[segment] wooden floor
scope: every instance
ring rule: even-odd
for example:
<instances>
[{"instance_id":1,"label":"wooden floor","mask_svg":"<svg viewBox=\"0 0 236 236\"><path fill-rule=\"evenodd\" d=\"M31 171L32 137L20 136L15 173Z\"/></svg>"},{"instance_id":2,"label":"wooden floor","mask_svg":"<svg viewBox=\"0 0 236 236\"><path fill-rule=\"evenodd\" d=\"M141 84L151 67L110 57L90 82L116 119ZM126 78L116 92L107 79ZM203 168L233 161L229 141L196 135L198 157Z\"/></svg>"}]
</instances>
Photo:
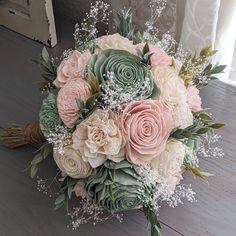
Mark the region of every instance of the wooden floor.
<instances>
[{"instance_id":1,"label":"wooden floor","mask_svg":"<svg viewBox=\"0 0 236 236\"><path fill-rule=\"evenodd\" d=\"M215 82L202 91L204 107L211 107L213 113L218 120L227 124L220 133L223 137L220 143L224 150L225 158L216 160L212 158L202 160L201 165L202 170L216 174L209 180L209 187L198 180L194 180L192 175L186 173L186 183L192 183L193 188L197 193L198 202L192 204L187 202L183 205L173 209L164 206L161 210L160 217L163 224L163 236L177 236L181 235L192 236L236 236L236 230L236 102L236 88L219 82ZM76 232L67 229L68 218L63 210L53 211L53 200L37 191L35 180L30 179L28 173L24 171L32 157L36 148L26 147L15 150L8 150L0 145L0 236L70 236L74 235L89 236L93 235L100 236L121 236L125 235L132 236L145 236L149 235L147 224L141 211L133 211L125 214L123 225L114 220L95 226L87 225L82 226L80 230ZM36 58L42 49L41 45L4 28L0 27L0 127L4 127L8 123L22 123L37 120L38 112L42 98L37 89L36 83L40 80L40 70L30 59ZM74 45L71 33L73 26L67 27L59 26L59 44L53 50L54 55L59 55L65 49ZM46 176L55 173L55 164L50 161L44 164L45 170L40 174Z\"/></svg>"}]
</instances>

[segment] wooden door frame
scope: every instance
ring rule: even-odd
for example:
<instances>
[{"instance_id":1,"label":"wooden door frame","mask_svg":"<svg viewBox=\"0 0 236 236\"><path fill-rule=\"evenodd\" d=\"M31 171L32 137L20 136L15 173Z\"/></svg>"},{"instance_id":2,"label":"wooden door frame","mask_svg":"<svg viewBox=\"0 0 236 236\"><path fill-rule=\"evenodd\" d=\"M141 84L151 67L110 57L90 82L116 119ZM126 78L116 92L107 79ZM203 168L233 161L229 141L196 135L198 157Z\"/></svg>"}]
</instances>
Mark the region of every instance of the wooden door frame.
<instances>
[{"instance_id":1,"label":"wooden door frame","mask_svg":"<svg viewBox=\"0 0 236 236\"><path fill-rule=\"evenodd\" d=\"M48 46L52 47L56 45L57 41L55 25L53 10L52 4L52 0L27 0L28 9L23 9L13 2L5 0L0 1L0 24L15 31L20 33L32 39L40 42ZM9 16L11 16L11 20L9 22Z\"/></svg>"}]
</instances>

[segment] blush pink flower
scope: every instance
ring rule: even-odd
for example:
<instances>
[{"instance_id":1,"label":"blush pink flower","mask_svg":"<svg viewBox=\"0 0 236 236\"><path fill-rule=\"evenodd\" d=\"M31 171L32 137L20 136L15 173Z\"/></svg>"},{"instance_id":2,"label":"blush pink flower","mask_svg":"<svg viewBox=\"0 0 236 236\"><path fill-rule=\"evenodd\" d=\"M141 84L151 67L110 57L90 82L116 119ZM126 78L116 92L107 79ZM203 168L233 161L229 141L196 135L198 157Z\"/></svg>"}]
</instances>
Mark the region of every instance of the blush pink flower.
<instances>
[{"instance_id":1,"label":"blush pink flower","mask_svg":"<svg viewBox=\"0 0 236 236\"><path fill-rule=\"evenodd\" d=\"M147 100L143 101L134 101L125 106L122 110L120 116L120 126L127 143L126 146L126 156L129 162L136 164L148 164L162 152L164 151L168 139L173 126L172 123L172 117L171 110L167 107L165 103L159 100Z\"/></svg>"},{"instance_id":2,"label":"blush pink flower","mask_svg":"<svg viewBox=\"0 0 236 236\"><path fill-rule=\"evenodd\" d=\"M74 188L74 190L76 197L81 197L82 199L89 198L89 196L85 188L85 185L84 180L80 179L76 184Z\"/></svg>"},{"instance_id":3,"label":"blush pink flower","mask_svg":"<svg viewBox=\"0 0 236 236\"><path fill-rule=\"evenodd\" d=\"M189 107L193 112L197 112L203 109L202 108L201 106L202 104L201 98L199 94L199 90L195 87L197 86L190 86L189 88L188 86L187 93L187 102L189 106Z\"/></svg>"},{"instance_id":4,"label":"blush pink flower","mask_svg":"<svg viewBox=\"0 0 236 236\"><path fill-rule=\"evenodd\" d=\"M57 102L58 112L61 118L65 125L71 128L73 127L74 123L79 117L77 113L78 112L78 108L76 100L78 98L85 102L90 96L90 86L86 81L82 79L77 79L79 80L72 80L67 83L59 90L57 98Z\"/></svg>"},{"instance_id":5,"label":"blush pink flower","mask_svg":"<svg viewBox=\"0 0 236 236\"><path fill-rule=\"evenodd\" d=\"M73 79L79 79L84 78L85 70L91 55L89 51L87 51L83 53L81 53L76 50L75 50L70 56L63 60L57 69L57 77L55 81L53 82L56 87L60 88L64 86L67 82Z\"/></svg>"},{"instance_id":6,"label":"blush pink flower","mask_svg":"<svg viewBox=\"0 0 236 236\"><path fill-rule=\"evenodd\" d=\"M151 61L151 65L154 66L170 66L172 63L172 58L162 49L156 44L148 44L150 52L151 54L152 52ZM136 48L142 51L145 45L144 43L141 43L136 45Z\"/></svg>"}]
</instances>

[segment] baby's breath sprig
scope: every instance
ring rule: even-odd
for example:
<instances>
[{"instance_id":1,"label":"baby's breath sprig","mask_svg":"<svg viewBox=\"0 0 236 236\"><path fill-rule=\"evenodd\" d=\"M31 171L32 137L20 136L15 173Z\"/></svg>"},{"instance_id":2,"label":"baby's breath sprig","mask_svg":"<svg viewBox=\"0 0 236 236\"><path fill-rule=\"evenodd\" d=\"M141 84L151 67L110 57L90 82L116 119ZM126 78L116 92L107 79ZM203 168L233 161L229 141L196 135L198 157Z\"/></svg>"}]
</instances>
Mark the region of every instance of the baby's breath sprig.
<instances>
[{"instance_id":1,"label":"baby's breath sprig","mask_svg":"<svg viewBox=\"0 0 236 236\"><path fill-rule=\"evenodd\" d=\"M146 28L147 28L145 32L149 34L155 34L159 32L158 28L154 26L154 25L158 19L161 15L166 6L167 0L151 0L150 3L151 16L149 20L145 23Z\"/></svg>"},{"instance_id":2,"label":"baby's breath sprig","mask_svg":"<svg viewBox=\"0 0 236 236\"><path fill-rule=\"evenodd\" d=\"M75 45L76 49L82 52L88 49L93 52L95 49L95 38L96 40L98 34L98 30L97 28L98 24L103 24L108 25L109 23L109 17L111 12L110 7L110 5L99 0L100 1L96 1L94 5L92 3L91 5L89 13L86 13L86 18L84 18L82 23L80 24L76 24L75 27L74 37L75 41Z\"/></svg>"}]
</instances>

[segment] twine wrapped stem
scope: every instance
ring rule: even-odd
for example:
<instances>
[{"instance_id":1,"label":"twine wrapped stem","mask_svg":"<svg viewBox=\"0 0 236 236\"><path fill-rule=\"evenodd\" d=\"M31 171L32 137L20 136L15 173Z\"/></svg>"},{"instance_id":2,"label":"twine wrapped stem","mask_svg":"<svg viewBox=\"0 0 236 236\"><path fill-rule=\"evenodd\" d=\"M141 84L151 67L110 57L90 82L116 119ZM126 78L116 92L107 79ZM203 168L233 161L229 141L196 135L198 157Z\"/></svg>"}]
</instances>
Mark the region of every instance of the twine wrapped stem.
<instances>
[{"instance_id":1,"label":"twine wrapped stem","mask_svg":"<svg viewBox=\"0 0 236 236\"><path fill-rule=\"evenodd\" d=\"M45 139L40 129L39 122L32 122L34 123L29 123L25 125L19 125L11 127L4 129L4 130L1 136L2 142L4 146L11 148L15 148L23 146L29 144L39 144L44 143Z\"/></svg>"}]
</instances>

